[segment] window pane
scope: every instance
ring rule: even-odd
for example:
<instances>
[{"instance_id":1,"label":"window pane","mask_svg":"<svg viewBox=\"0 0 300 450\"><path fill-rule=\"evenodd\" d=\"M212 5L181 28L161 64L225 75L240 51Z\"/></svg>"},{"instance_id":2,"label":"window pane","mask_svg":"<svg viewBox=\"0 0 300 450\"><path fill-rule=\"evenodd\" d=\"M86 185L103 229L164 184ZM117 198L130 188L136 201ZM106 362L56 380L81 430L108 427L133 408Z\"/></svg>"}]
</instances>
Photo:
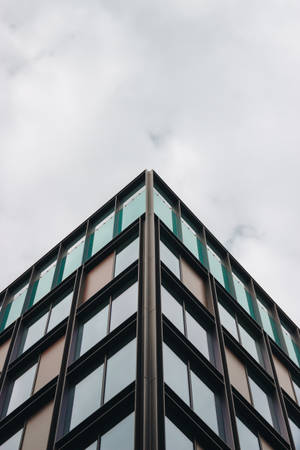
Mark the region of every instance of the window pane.
<instances>
[{"instance_id":1,"label":"window pane","mask_svg":"<svg viewBox=\"0 0 300 450\"><path fill-rule=\"evenodd\" d=\"M288 354L289 356L295 364L300 365L300 354L299 350L293 340L290 334L285 327L281 324L282 325L282 329L285 342L288 350Z\"/></svg>"},{"instance_id":2,"label":"window pane","mask_svg":"<svg viewBox=\"0 0 300 450\"><path fill-rule=\"evenodd\" d=\"M27 292L28 288L28 285L23 288L16 294L15 293L14 297L10 303L6 305L5 310L4 316L3 317L0 331L1 331L6 328L17 319L19 318L22 312L23 307Z\"/></svg>"},{"instance_id":3,"label":"window pane","mask_svg":"<svg viewBox=\"0 0 300 450\"><path fill-rule=\"evenodd\" d=\"M300 405L300 388L297 383L293 380L293 384L296 395L297 401L298 401L298 405Z\"/></svg>"},{"instance_id":4,"label":"window pane","mask_svg":"<svg viewBox=\"0 0 300 450\"><path fill-rule=\"evenodd\" d=\"M159 217L170 230L173 231L173 219L172 208L162 196L154 189L154 210L155 214Z\"/></svg>"},{"instance_id":5,"label":"window pane","mask_svg":"<svg viewBox=\"0 0 300 450\"><path fill-rule=\"evenodd\" d=\"M256 410L272 425L273 425L268 396L266 394L253 380L249 375L249 383L253 400L253 403Z\"/></svg>"},{"instance_id":6,"label":"window pane","mask_svg":"<svg viewBox=\"0 0 300 450\"><path fill-rule=\"evenodd\" d=\"M136 238L136 239L119 252L118 251L116 257L115 272L115 276L116 276L138 259L139 253L139 238Z\"/></svg>"},{"instance_id":7,"label":"window pane","mask_svg":"<svg viewBox=\"0 0 300 450\"><path fill-rule=\"evenodd\" d=\"M70 424L70 429L72 429L80 423L100 407L101 395L101 391L103 371L103 366L100 366L77 384L74 390L74 399L72 409L71 419Z\"/></svg>"},{"instance_id":8,"label":"window pane","mask_svg":"<svg viewBox=\"0 0 300 450\"><path fill-rule=\"evenodd\" d=\"M31 299L30 304L31 305L35 304L36 303L43 297L48 293L50 292L52 286L53 278L56 266L56 262L54 263L53 263L43 271L42 271L38 280L36 280Z\"/></svg>"},{"instance_id":9,"label":"window pane","mask_svg":"<svg viewBox=\"0 0 300 450\"><path fill-rule=\"evenodd\" d=\"M181 221L183 242L188 249L193 253L198 260L200 260L203 265L207 265L205 263L204 251L204 247L196 232L193 229L183 218Z\"/></svg>"},{"instance_id":10,"label":"window pane","mask_svg":"<svg viewBox=\"0 0 300 450\"><path fill-rule=\"evenodd\" d=\"M166 416L165 418L165 424L166 446L166 450L193 450L193 443L174 425Z\"/></svg>"},{"instance_id":11,"label":"window pane","mask_svg":"<svg viewBox=\"0 0 300 450\"><path fill-rule=\"evenodd\" d=\"M118 296L112 300L111 318L110 331L114 330L118 326L122 323L133 314L137 311L138 289L138 285L139 284L135 283L127 289Z\"/></svg>"},{"instance_id":12,"label":"window pane","mask_svg":"<svg viewBox=\"0 0 300 450\"><path fill-rule=\"evenodd\" d=\"M248 292L244 285L234 273L233 274L233 279L236 295L237 300L240 305L256 320L253 307L252 300L250 293Z\"/></svg>"},{"instance_id":13,"label":"window pane","mask_svg":"<svg viewBox=\"0 0 300 450\"><path fill-rule=\"evenodd\" d=\"M86 450L97 450L97 441L95 441L95 442L90 445L90 446L85 449Z\"/></svg>"},{"instance_id":14,"label":"window pane","mask_svg":"<svg viewBox=\"0 0 300 450\"><path fill-rule=\"evenodd\" d=\"M208 336L206 330L189 314L186 310L187 337L197 349L208 359L210 359L209 357Z\"/></svg>"},{"instance_id":15,"label":"window pane","mask_svg":"<svg viewBox=\"0 0 300 450\"><path fill-rule=\"evenodd\" d=\"M163 314L184 334L183 313L183 309L181 304L161 285L161 305Z\"/></svg>"},{"instance_id":16,"label":"window pane","mask_svg":"<svg viewBox=\"0 0 300 450\"><path fill-rule=\"evenodd\" d=\"M160 258L163 263L180 279L179 259L175 256L173 252L171 252L167 246L161 241L160 242Z\"/></svg>"},{"instance_id":17,"label":"window pane","mask_svg":"<svg viewBox=\"0 0 300 450\"><path fill-rule=\"evenodd\" d=\"M128 385L135 380L136 374L136 338L130 342L115 354L108 359L107 370L106 382L105 395L105 402L110 399Z\"/></svg>"},{"instance_id":18,"label":"window pane","mask_svg":"<svg viewBox=\"0 0 300 450\"><path fill-rule=\"evenodd\" d=\"M163 344L163 352L164 374L164 380L167 385L184 401L188 404L190 404L189 399L188 381L187 374L187 367L185 363L165 344Z\"/></svg>"},{"instance_id":19,"label":"window pane","mask_svg":"<svg viewBox=\"0 0 300 450\"><path fill-rule=\"evenodd\" d=\"M94 232L91 237L90 246L89 256L92 256L105 246L109 242L113 239L114 217L114 213L112 213L98 224L95 228Z\"/></svg>"},{"instance_id":20,"label":"window pane","mask_svg":"<svg viewBox=\"0 0 300 450\"><path fill-rule=\"evenodd\" d=\"M239 418L236 418L239 437L240 445L241 450L260 450L258 439L245 425Z\"/></svg>"},{"instance_id":21,"label":"window pane","mask_svg":"<svg viewBox=\"0 0 300 450\"><path fill-rule=\"evenodd\" d=\"M218 280L221 285L227 289L227 291L230 291L229 285L228 276L226 268L222 262L220 257L208 246L207 245L208 259L209 263L210 271L214 277Z\"/></svg>"},{"instance_id":22,"label":"window pane","mask_svg":"<svg viewBox=\"0 0 300 450\"><path fill-rule=\"evenodd\" d=\"M101 450L115 450L119 449L126 450L134 450L134 414L132 413L109 431L101 437Z\"/></svg>"},{"instance_id":23,"label":"window pane","mask_svg":"<svg viewBox=\"0 0 300 450\"><path fill-rule=\"evenodd\" d=\"M83 354L100 341L107 333L108 311L108 305L106 305L92 317L88 320L82 325L81 335L80 356Z\"/></svg>"},{"instance_id":24,"label":"window pane","mask_svg":"<svg viewBox=\"0 0 300 450\"><path fill-rule=\"evenodd\" d=\"M7 413L7 415L27 400L31 395L37 364L33 366L14 381L12 391L10 397Z\"/></svg>"},{"instance_id":25,"label":"window pane","mask_svg":"<svg viewBox=\"0 0 300 450\"><path fill-rule=\"evenodd\" d=\"M72 299L73 292L70 292L69 294L52 307L52 309L50 313L50 318L49 323L47 328L47 332L48 332L61 322L69 315Z\"/></svg>"},{"instance_id":26,"label":"window pane","mask_svg":"<svg viewBox=\"0 0 300 450\"><path fill-rule=\"evenodd\" d=\"M257 302L263 327L266 333L280 346L280 342L275 323L274 319L272 317L265 306L257 299Z\"/></svg>"},{"instance_id":27,"label":"window pane","mask_svg":"<svg viewBox=\"0 0 300 450\"><path fill-rule=\"evenodd\" d=\"M48 310L46 313L37 320L25 330L24 337L24 343L23 347L20 352L20 353L24 352L29 348L42 337L44 336L48 317Z\"/></svg>"},{"instance_id":28,"label":"window pane","mask_svg":"<svg viewBox=\"0 0 300 450\"><path fill-rule=\"evenodd\" d=\"M119 231L122 231L144 213L145 211L146 200L145 187L144 187L137 192L129 199L123 203L121 211L119 213Z\"/></svg>"},{"instance_id":29,"label":"window pane","mask_svg":"<svg viewBox=\"0 0 300 450\"><path fill-rule=\"evenodd\" d=\"M242 345L258 363L262 364L262 359L260 355L260 352L258 344L252 336L239 324L239 328L241 340Z\"/></svg>"},{"instance_id":30,"label":"window pane","mask_svg":"<svg viewBox=\"0 0 300 450\"><path fill-rule=\"evenodd\" d=\"M8 440L2 444L0 446L1 450L18 450L19 448L20 443L22 435L23 429L21 429Z\"/></svg>"},{"instance_id":31,"label":"window pane","mask_svg":"<svg viewBox=\"0 0 300 450\"><path fill-rule=\"evenodd\" d=\"M300 448L300 429L296 423L290 418L289 417L289 422L293 438L296 450L299 450Z\"/></svg>"},{"instance_id":32,"label":"window pane","mask_svg":"<svg viewBox=\"0 0 300 450\"><path fill-rule=\"evenodd\" d=\"M201 379L199 378L191 371L191 377L193 397L193 405L195 411L199 416L217 435L218 433L218 423L217 419L216 406L215 395L211 389L203 383Z\"/></svg>"},{"instance_id":33,"label":"window pane","mask_svg":"<svg viewBox=\"0 0 300 450\"><path fill-rule=\"evenodd\" d=\"M220 318L221 323L226 329L230 333L239 341L238 335L236 322L234 317L225 309L221 303L218 303Z\"/></svg>"},{"instance_id":34,"label":"window pane","mask_svg":"<svg viewBox=\"0 0 300 450\"><path fill-rule=\"evenodd\" d=\"M78 268L82 263L82 262L84 247L85 238L81 238L79 241L68 250L66 255L63 259L62 261L60 277L59 281L61 281L65 279L66 278Z\"/></svg>"}]
</instances>

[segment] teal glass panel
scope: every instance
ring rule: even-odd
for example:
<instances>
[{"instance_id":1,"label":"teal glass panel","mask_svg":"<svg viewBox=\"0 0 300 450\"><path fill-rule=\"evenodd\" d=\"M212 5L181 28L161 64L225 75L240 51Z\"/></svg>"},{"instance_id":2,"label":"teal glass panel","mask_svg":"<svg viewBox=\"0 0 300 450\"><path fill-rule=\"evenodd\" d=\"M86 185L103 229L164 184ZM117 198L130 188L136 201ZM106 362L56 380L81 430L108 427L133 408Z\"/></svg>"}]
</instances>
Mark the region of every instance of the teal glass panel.
<instances>
[{"instance_id":1,"label":"teal glass panel","mask_svg":"<svg viewBox=\"0 0 300 450\"><path fill-rule=\"evenodd\" d=\"M275 321L274 320L265 306L257 299L257 302L263 327L266 333L280 346L280 342L276 327Z\"/></svg>"},{"instance_id":2,"label":"teal glass panel","mask_svg":"<svg viewBox=\"0 0 300 450\"><path fill-rule=\"evenodd\" d=\"M126 345L116 353L108 359L107 368L106 380L105 395L105 402L109 400L127 386L135 380L136 376L136 338Z\"/></svg>"},{"instance_id":3,"label":"teal glass panel","mask_svg":"<svg viewBox=\"0 0 300 450\"><path fill-rule=\"evenodd\" d=\"M77 384L74 389L74 395L71 415L70 426L70 430L79 424L100 407L101 395L101 391L103 371L103 366L100 366Z\"/></svg>"},{"instance_id":4,"label":"teal glass panel","mask_svg":"<svg viewBox=\"0 0 300 450\"><path fill-rule=\"evenodd\" d=\"M76 270L82 263L84 247L85 238L81 238L79 241L68 250L62 261L60 272L59 282L65 279L66 278Z\"/></svg>"},{"instance_id":5,"label":"teal glass panel","mask_svg":"<svg viewBox=\"0 0 300 450\"><path fill-rule=\"evenodd\" d=\"M36 280L33 290L30 302L30 306L35 304L42 298L47 294L50 292L52 285L55 269L56 267L56 263L57 262L53 263L42 272L41 272L40 276L38 280Z\"/></svg>"},{"instance_id":6,"label":"teal glass panel","mask_svg":"<svg viewBox=\"0 0 300 450\"><path fill-rule=\"evenodd\" d=\"M198 246L198 242L197 235L187 223L182 219L181 222L182 232L183 242L186 247L192 252L197 259L199 259Z\"/></svg>"},{"instance_id":7,"label":"teal glass panel","mask_svg":"<svg viewBox=\"0 0 300 450\"><path fill-rule=\"evenodd\" d=\"M222 325L228 332L234 336L237 341L239 341L238 333L237 330L237 326L235 318L225 309L221 303L218 303L220 319Z\"/></svg>"},{"instance_id":8,"label":"teal glass panel","mask_svg":"<svg viewBox=\"0 0 300 450\"><path fill-rule=\"evenodd\" d=\"M161 241L160 242L160 258L163 263L180 279L180 273L179 260L171 250Z\"/></svg>"},{"instance_id":9,"label":"teal glass panel","mask_svg":"<svg viewBox=\"0 0 300 450\"><path fill-rule=\"evenodd\" d=\"M216 407L216 401L214 392L197 376L191 371L191 378L193 397L193 408L202 420L217 434L219 434L218 427L218 423Z\"/></svg>"},{"instance_id":10,"label":"teal glass panel","mask_svg":"<svg viewBox=\"0 0 300 450\"><path fill-rule=\"evenodd\" d=\"M80 356L90 349L102 339L107 333L108 311L108 305L106 304L102 309L95 314L88 320L82 325L80 333L81 334L80 351Z\"/></svg>"},{"instance_id":11,"label":"teal glass panel","mask_svg":"<svg viewBox=\"0 0 300 450\"><path fill-rule=\"evenodd\" d=\"M73 293L74 292L71 292L67 295L53 306L51 311L50 313L50 317L47 329L47 333L48 332L61 322L69 315L70 311Z\"/></svg>"},{"instance_id":12,"label":"teal glass panel","mask_svg":"<svg viewBox=\"0 0 300 450\"><path fill-rule=\"evenodd\" d=\"M237 422L238 433L239 437L240 445L241 450L260 450L260 447L259 442L257 436L250 431L242 421L238 418L236 418Z\"/></svg>"},{"instance_id":13,"label":"teal glass panel","mask_svg":"<svg viewBox=\"0 0 300 450\"><path fill-rule=\"evenodd\" d=\"M237 276L233 273L233 280L236 294L236 298L238 302L251 316L253 318L256 320L254 311L252 298L250 294L246 289L244 285Z\"/></svg>"},{"instance_id":14,"label":"teal glass panel","mask_svg":"<svg viewBox=\"0 0 300 450\"><path fill-rule=\"evenodd\" d=\"M163 353L164 375L164 380L167 385L185 402L189 405L190 404L189 400L188 379L187 367L185 363L165 344L163 344Z\"/></svg>"},{"instance_id":15,"label":"teal glass panel","mask_svg":"<svg viewBox=\"0 0 300 450\"><path fill-rule=\"evenodd\" d=\"M98 224L90 238L89 252L88 257L92 256L96 253L112 240L113 236L114 222L114 213L112 213Z\"/></svg>"},{"instance_id":16,"label":"teal glass panel","mask_svg":"<svg viewBox=\"0 0 300 450\"><path fill-rule=\"evenodd\" d=\"M166 446L166 450L193 450L194 447L193 444L167 417L165 419L165 428Z\"/></svg>"},{"instance_id":17,"label":"teal glass panel","mask_svg":"<svg viewBox=\"0 0 300 450\"><path fill-rule=\"evenodd\" d=\"M122 221L120 225L120 231L122 231L128 226L132 223L145 212L146 202L146 194L145 187L143 187L122 205Z\"/></svg>"},{"instance_id":18,"label":"teal glass panel","mask_svg":"<svg viewBox=\"0 0 300 450\"><path fill-rule=\"evenodd\" d=\"M37 366L37 364L35 364L14 381L12 391L10 397L7 411L6 415L7 415L27 400L31 395L34 380Z\"/></svg>"},{"instance_id":19,"label":"teal glass panel","mask_svg":"<svg viewBox=\"0 0 300 450\"><path fill-rule=\"evenodd\" d=\"M0 445L1 450L18 450L21 440L23 429L20 429L20 430L5 442L4 443Z\"/></svg>"},{"instance_id":20,"label":"teal glass panel","mask_svg":"<svg viewBox=\"0 0 300 450\"><path fill-rule=\"evenodd\" d=\"M273 425L272 414L271 415L270 404L271 402L267 395L261 387L249 376L249 383L251 391L253 402L253 404L256 410L272 425Z\"/></svg>"},{"instance_id":21,"label":"teal glass panel","mask_svg":"<svg viewBox=\"0 0 300 450\"><path fill-rule=\"evenodd\" d=\"M255 360L260 364L262 364L262 359L261 354L258 343L256 341L245 329L245 328L240 325L242 324L238 324L239 327L241 342L242 345Z\"/></svg>"},{"instance_id":22,"label":"teal glass panel","mask_svg":"<svg viewBox=\"0 0 300 450\"><path fill-rule=\"evenodd\" d=\"M137 260L139 256L139 238L136 238L136 239L120 250L118 250L116 255L115 272L115 277Z\"/></svg>"},{"instance_id":23,"label":"teal glass panel","mask_svg":"<svg viewBox=\"0 0 300 450\"><path fill-rule=\"evenodd\" d=\"M138 285L136 282L113 299L111 309L111 314L110 331L114 330L118 326L131 316L137 311L138 291Z\"/></svg>"},{"instance_id":24,"label":"teal glass panel","mask_svg":"<svg viewBox=\"0 0 300 450\"><path fill-rule=\"evenodd\" d=\"M134 450L134 414L132 413L115 426L105 434L101 438L101 450L115 450L119 449L126 450Z\"/></svg>"},{"instance_id":25,"label":"teal glass panel","mask_svg":"<svg viewBox=\"0 0 300 450\"><path fill-rule=\"evenodd\" d=\"M186 319L187 333L187 337L191 342L208 360L210 359L208 341L208 335L206 331L194 318L187 310L186 312Z\"/></svg>"},{"instance_id":26,"label":"teal glass panel","mask_svg":"<svg viewBox=\"0 0 300 450\"><path fill-rule=\"evenodd\" d=\"M23 307L27 292L28 288L28 284L27 286L23 288L16 294L14 296L13 300L8 304L6 306L4 310L4 314L1 325L0 331L1 331L6 328L17 319L19 318L22 313Z\"/></svg>"},{"instance_id":27,"label":"teal glass panel","mask_svg":"<svg viewBox=\"0 0 300 450\"><path fill-rule=\"evenodd\" d=\"M183 310L182 306L162 285L161 290L161 301L162 313L184 334Z\"/></svg>"},{"instance_id":28,"label":"teal glass panel","mask_svg":"<svg viewBox=\"0 0 300 450\"><path fill-rule=\"evenodd\" d=\"M227 269L226 268L219 257L208 245L207 248L208 259L210 271L212 274L227 291L230 292L230 288Z\"/></svg>"},{"instance_id":29,"label":"teal glass panel","mask_svg":"<svg viewBox=\"0 0 300 450\"><path fill-rule=\"evenodd\" d=\"M293 340L290 334L282 324L282 330L285 342L288 350L288 354L292 361L299 366L300 366L300 353L298 348L296 344Z\"/></svg>"},{"instance_id":30,"label":"teal glass panel","mask_svg":"<svg viewBox=\"0 0 300 450\"><path fill-rule=\"evenodd\" d=\"M296 450L300 450L300 429L298 425L289 417L289 423L291 430Z\"/></svg>"},{"instance_id":31,"label":"teal glass panel","mask_svg":"<svg viewBox=\"0 0 300 450\"><path fill-rule=\"evenodd\" d=\"M169 229L173 232L173 219L172 208L168 202L154 189L154 211L156 215L160 218Z\"/></svg>"}]
</instances>

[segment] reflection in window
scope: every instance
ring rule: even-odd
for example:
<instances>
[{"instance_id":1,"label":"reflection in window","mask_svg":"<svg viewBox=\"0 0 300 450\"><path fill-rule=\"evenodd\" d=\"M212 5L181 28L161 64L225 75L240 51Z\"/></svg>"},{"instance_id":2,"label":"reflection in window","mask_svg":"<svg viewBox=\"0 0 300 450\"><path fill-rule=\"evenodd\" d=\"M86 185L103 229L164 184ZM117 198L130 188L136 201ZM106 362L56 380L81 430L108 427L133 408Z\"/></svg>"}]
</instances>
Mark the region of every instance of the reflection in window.
<instances>
[{"instance_id":1,"label":"reflection in window","mask_svg":"<svg viewBox=\"0 0 300 450\"><path fill-rule=\"evenodd\" d=\"M128 385L135 380L136 368L136 339L134 339L113 355L108 359L107 368L106 380L105 397L105 402L111 399L115 395Z\"/></svg>"},{"instance_id":2,"label":"reflection in window","mask_svg":"<svg viewBox=\"0 0 300 450\"><path fill-rule=\"evenodd\" d=\"M154 210L155 214L159 217L170 230L176 234L177 234L176 225L176 216L172 209L171 205L154 189Z\"/></svg>"},{"instance_id":3,"label":"reflection in window","mask_svg":"<svg viewBox=\"0 0 300 450\"><path fill-rule=\"evenodd\" d=\"M19 447L21 440L23 429L20 429L20 430L5 442L4 443L0 445L1 450L17 450Z\"/></svg>"},{"instance_id":4,"label":"reflection in window","mask_svg":"<svg viewBox=\"0 0 300 450\"><path fill-rule=\"evenodd\" d=\"M256 320L254 311L252 298L250 294L242 282L238 277L238 276L233 273L233 279L237 301L251 316L254 320Z\"/></svg>"},{"instance_id":5,"label":"reflection in window","mask_svg":"<svg viewBox=\"0 0 300 450\"><path fill-rule=\"evenodd\" d=\"M219 434L218 427L218 423L216 407L216 400L214 392L205 384L203 383L201 379L194 374L194 372L191 372L191 377L193 397L193 408L202 420L217 434Z\"/></svg>"},{"instance_id":6,"label":"reflection in window","mask_svg":"<svg viewBox=\"0 0 300 450\"><path fill-rule=\"evenodd\" d=\"M60 282L66 278L78 268L82 263L84 249L85 237L81 237L72 247L70 247L67 251L66 255L62 259L60 268L59 281Z\"/></svg>"},{"instance_id":7,"label":"reflection in window","mask_svg":"<svg viewBox=\"0 0 300 450\"><path fill-rule=\"evenodd\" d=\"M7 305L3 306L2 310L4 313L2 319L0 328L0 332L6 328L17 319L19 318L22 313L23 308L25 300L29 285L28 284L14 294L12 300Z\"/></svg>"},{"instance_id":8,"label":"reflection in window","mask_svg":"<svg viewBox=\"0 0 300 450\"><path fill-rule=\"evenodd\" d=\"M38 279L34 283L32 292L31 296L30 305L31 306L35 304L48 293L50 292L52 286L56 265L56 261L52 263L51 263L48 267L41 272Z\"/></svg>"},{"instance_id":9,"label":"reflection in window","mask_svg":"<svg viewBox=\"0 0 300 450\"><path fill-rule=\"evenodd\" d=\"M221 303L218 303L220 319L222 326L231 334L239 341L239 337L238 336L236 320Z\"/></svg>"},{"instance_id":10,"label":"reflection in window","mask_svg":"<svg viewBox=\"0 0 300 450\"><path fill-rule=\"evenodd\" d=\"M296 450L300 450L300 429L296 422L289 417L289 423L291 430Z\"/></svg>"},{"instance_id":11,"label":"reflection in window","mask_svg":"<svg viewBox=\"0 0 300 450\"><path fill-rule=\"evenodd\" d=\"M48 319L48 311L47 313L43 315L25 330L23 338L25 343L21 346L20 353L24 352L29 348L36 342L44 335L46 331L46 327Z\"/></svg>"},{"instance_id":12,"label":"reflection in window","mask_svg":"<svg viewBox=\"0 0 300 450\"><path fill-rule=\"evenodd\" d=\"M189 395L187 371L187 367L185 363L165 344L163 344L163 352L164 374L164 380L167 385L185 402L189 405Z\"/></svg>"},{"instance_id":13,"label":"reflection in window","mask_svg":"<svg viewBox=\"0 0 300 450\"><path fill-rule=\"evenodd\" d=\"M23 403L30 397L32 392L35 374L36 373L37 363L29 369L21 375L21 376L14 380L8 404L6 416Z\"/></svg>"},{"instance_id":14,"label":"reflection in window","mask_svg":"<svg viewBox=\"0 0 300 450\"><path fill-rule=\"evenodd\" d=\"M248 333L244 327L239 323L238 325L240 334L241 342L242 345L248 352L257 362L261 364L263 363L261 354L259 346L255 339Z\"/></svg>"},{"instance_id":15,"label":"reflection in window","mask_svg":"<svg viewBox=\"0 0 300 450\"><path fill-rule=\"evenodd\" d=\"M255 408L271 425L274 425L272 418L271 410L270 408L271 400L269 397L259 385L249 376L249 383L251 391L253 402L253 404Z\"/></svg>"},{"instance_id":16,"label":"reflection in window","mask_svg":"<svg viewBox=\"0 0 300 450\"><path fill-rule=\"evenodd\" d=\"M184 333L183 313L183 309L181 304L162 286L161 289L161 305L163 314L183 333Z\"/></svg>"},{"instance_id":17,"label":"reflection in window","mask_svg":"<svg viewBox=\"0 0 300 450\"><path fill-rule=\"evenodd\" d=\"M237 417L236 419L241 450L260 450L260 447L258 439L256 435L252 433L244 423Z\"/></svg>"},{"instance_id":18,"label":"reflection in window","mask_svg":"<svg viewBox=\"0 0 300 450\"><path fill-rule=\"evenodd\" d=\"M120 210L118 214L118 232L122 231L128 226L132 223L145 212L146 202L146 194L145 187L143 187L134 194L122 204L122 208Z\"/></svg>"},{"instance_id":19,"label":"reflection in window","mask_svg":"<svg viewBox=\"0 0 300 450\"><path fill-rule=\"evenodd\" d=\"M132 413L115 426L101 437L101 443L100 450L115 450L119 449L126 450L134 450L134 414Z\"/></svg>"},{"instance_id":20,"label":"reflection in window","mask_svg":"<svg viewBox=\"0 0 300 450\"><path fill-rule=\"evenodd\" d=\"M280 346L281 346L275 322L272 316L268 310L258 298L257 300L258 308L260 313L261 321L265 332Z\"/></svg>"},{"instance_id":21,"label":"reflection in window","mask_svg":"<svg viewBox=\"0 0 300 450\"><path fill-rule=\"evenodd\" d=\"M50 317L48 326L47 331L48 332L61 322L69 315L71 306L72 298L73 293L71 291L70 293L58 302L53 306L51 311L50 312Z\"/></svg>"},{"instance_id":22,"label":"reflection in window","mask_svg":"<svg viewBox=\"0 0 300 450\"><path fill-rule=\"evenodd\" d=\"M116 276L138 259L139 255L139 239L137 238L129 244L124 248L121 248L121 249L117 251L116 257L115 270L115 276Z\"/></svg>"},{"instance_id":23,"label":"reflection in window","mask_svg":"<svg viewBox=\"0 0 300 450\"><path fill-rule=\"evenodd\" d=\"M114 211L104 219L99 222L96 226L93 232L90 237L89 246L88 258L92 256L96 253L112 240L113 236L114 220Z\"/></svg>"},{"instance_id":24,"label":"reflection in window","mask_svg":"<svg viewBox=\"0 0 300 450\"><path fill-rule=\"evenodd\" d=\"M110 331L114 330L118 326L122 323L133 314L137 311L138 288L138 284L134 282L134 284L117 296L113 298L111 310L111 314Z\"/></svg>"},{"instance_id":25,"label":"reflection in window","mask_svg":"<svg viewBox=\"0 0 300 450\"><path fill-rule=\"evenodd\" d=\"M70 424L70 429L72 429L80 423L100 407L103 366L100 366L86 377L79 382L74 388L73 401Z\"/></svg>"},{"instance_id":26,"label":"reflection in window","mask_svg":"<svg viewBox=\"0 0 300 450\"><path fill-rule=\"evenodd\" d=\"M208 246L207 245L208 258L210 271L212 274L227 291L230 292L230 288L229 283L228 274L227 270L220 257Z\"/></svg>"},{"instance_id":27,"label":"reflection in window","mask_svg":"<svg viewBox=\"0 0 300 450\"><path fill-rule=\"evenodd\" d=\"M108 312L109 307L107 303L103 304L101 309L90 318L83 323L81 327L79 332L80 350L79 354L80 356L90 349L102 339L107 334Z\"/></svg>"},{"instance_id":28,"label":"reflection in window","mask_svg":"<svg viewBox=\"0 0 300 450\"><path fill-rule=\"evenodd\" d=\"M300 388L298 384L299 383L296 383L293 379L293 384L296 396L298 403L299 406L300 404Z\"/></svg>"},{"instance_id":29,"label":"reflection in window","mask_svg":"<svg viewBox=\"0 0 300 450\"><path fill-rule=\"evenodd\" d=\"M177 256L161 241L160 242L160 258L163 263L180 279L180 275L179 260Z\"/></svg>"},{"instance_id":30,"label":"reflection in window","mask_svg":"<svg viewBox=\"0 0 300 450\"><path fill-rule=\"evenodd\" d=\"M193 443L174 425L166 416L165 418L165 426L166 446L166 450L193 450Z\"/></svg>"},{"instance_id":31,"label":"reflection in window","mask_svg":"<svg viewBox=\"0 0 300 450\"><path fill-rule=\"evenodd\" d=\"M181 225L183 242L184 244L194 255L203 265L205 265L204 248L204 247L200 239L197 235L197 234L191 226L183 219L181 219Z\"/></svg>"},{"instance_id":32,"label":"reflection in window","mask_svg":"<svg viewBox=\"0 0 300 450\"><path fill-rule=\"evenodd\" d=\"M186 310L186 319L187 333L187 337L191 342L209 361L210 360L208 339L209 339L207 332L190 313Z\"/></svg>"},{"instance_id":33,"label":"reflection in window","mask_svg":"<svg viewBox=\"0 0 300 450\"><path fill-rule=\"evenodd\" d=\"M289 356L296 365L300 366L300 351L297 345L294 341L291 334L290 333L285 326L281 323L282 327L283 336L287 347L288 353Z\"/></svg>"}]
</instances>

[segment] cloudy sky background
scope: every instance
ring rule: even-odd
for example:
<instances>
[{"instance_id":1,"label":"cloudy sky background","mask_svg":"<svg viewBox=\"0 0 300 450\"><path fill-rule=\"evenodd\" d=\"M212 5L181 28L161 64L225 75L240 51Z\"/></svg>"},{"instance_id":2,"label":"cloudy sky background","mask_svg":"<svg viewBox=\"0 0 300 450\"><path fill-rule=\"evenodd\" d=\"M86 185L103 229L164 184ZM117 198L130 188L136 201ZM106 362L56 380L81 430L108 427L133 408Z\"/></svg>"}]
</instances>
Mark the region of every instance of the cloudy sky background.
<instances>
[{"instance_id":1,"label":"cloudy sky background","mask_svg":"<svg viewBox=\"0 0 300 450\"><path fill-rule=\"evenodd\" d=\"M0 248L1 290L145 168L154 168L273 298L299 325L300 221L299 201L300 137L299 124L300 102L300 3L292 0L219 1L215 0L118 0L28 0L24 2L13 0L0 0Z\"/></svg>"}]
</instances>

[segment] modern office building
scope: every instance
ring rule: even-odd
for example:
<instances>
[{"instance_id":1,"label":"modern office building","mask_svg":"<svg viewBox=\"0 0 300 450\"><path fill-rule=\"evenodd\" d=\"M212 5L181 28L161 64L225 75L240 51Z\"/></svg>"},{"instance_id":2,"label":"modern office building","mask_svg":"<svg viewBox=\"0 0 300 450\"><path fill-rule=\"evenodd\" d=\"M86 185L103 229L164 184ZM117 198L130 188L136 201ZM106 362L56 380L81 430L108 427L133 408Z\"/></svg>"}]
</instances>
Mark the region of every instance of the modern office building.
<instances>
[{"instance_id":1,"label":"modern office building","mask_svg":"<svg viewBox=\"0 0 300 450\"><path fill-rule=\"evenodd\" d=\"M91 450L187 450L225 449L260 450L300 449L300 336L298 328L154 171L144 171L121 191L1 293L0 334L0 449L5 450L50 450L54 449Z\"/></svg>"}]
</instances>

